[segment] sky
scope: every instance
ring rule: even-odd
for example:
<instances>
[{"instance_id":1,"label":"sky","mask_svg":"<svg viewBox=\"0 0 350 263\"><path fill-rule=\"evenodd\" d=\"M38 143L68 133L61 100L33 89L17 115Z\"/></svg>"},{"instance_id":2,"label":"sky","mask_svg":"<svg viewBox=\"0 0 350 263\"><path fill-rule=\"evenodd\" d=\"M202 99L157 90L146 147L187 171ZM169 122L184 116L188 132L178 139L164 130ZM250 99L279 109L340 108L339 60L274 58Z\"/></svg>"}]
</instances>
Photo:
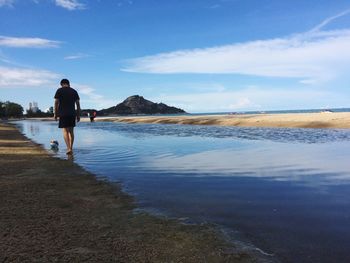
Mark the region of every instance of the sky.
<instances>
[{"instance_id":1,"label":"sky","mask_svg":"<svg viewBox=\"0 0 350 263\"><path fill-rule=\"evenodd\" d=\"M0 101L10 101L20 103L26 110L30 102L36 101L42 111L53 105L53 97L61 79L68 78L71 82L71 86L79 92L82 108L102 109L117 105L129 96L138 94L151 101L164 103L181 108L190 113L259 111L276 110L341 108L350 106L350 0L166 0L0 0Z\"/></svg>"}]
</instances>

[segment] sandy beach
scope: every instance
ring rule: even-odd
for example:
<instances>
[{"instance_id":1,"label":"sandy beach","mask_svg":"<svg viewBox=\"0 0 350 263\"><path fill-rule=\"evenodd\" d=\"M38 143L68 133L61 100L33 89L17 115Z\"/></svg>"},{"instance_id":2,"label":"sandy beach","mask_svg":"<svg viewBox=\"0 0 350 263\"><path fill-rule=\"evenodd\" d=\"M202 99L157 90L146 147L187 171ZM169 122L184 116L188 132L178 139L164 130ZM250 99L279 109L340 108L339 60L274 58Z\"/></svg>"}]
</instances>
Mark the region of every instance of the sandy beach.
<instances>
[{"instance_id":1,"label":"sandy beach","mask_svg":"<svg viewBox=\"0 0 350 263\"><path fill-rule=\"evenodd\" d=\"M134 213L135 206L132 198L121 191L119 185L97 180L95 176L86 171L72 161L55 158L41 147L27 139L13 126L0 123L0 161L2 169L0 171L0 262L20 262L31 261L46 262L50 261L101 262L258 262L255 254L245 249L241 249L224 240L219 232L208 226L182 224L178 221L157 217L144 213Z\"/></svg>"},{"instance_id":2,"label":"sandy beach","mask_svg":"<svg viewBox=\"0 0 350 263\"><path fill-rule=\"evenodd\" d=\"M276 127L299 128L350 128L350 113L341 113L322 112L318 113L304 113L282 114L243 114L221 115L179 116L150 116L104 117L96 118L96 121L106 121L132 123L151 123L174 124L206 125L231 126L254 127Z\"/></svg>"}]
</instances>

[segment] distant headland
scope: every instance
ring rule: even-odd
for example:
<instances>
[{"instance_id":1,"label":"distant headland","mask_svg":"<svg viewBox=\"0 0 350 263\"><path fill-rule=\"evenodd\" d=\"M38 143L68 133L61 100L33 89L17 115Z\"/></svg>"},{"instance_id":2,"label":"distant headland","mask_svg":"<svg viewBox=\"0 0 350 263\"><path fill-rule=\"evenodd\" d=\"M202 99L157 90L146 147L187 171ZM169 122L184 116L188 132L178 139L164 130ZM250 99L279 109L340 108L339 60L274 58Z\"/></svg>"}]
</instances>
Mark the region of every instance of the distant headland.
<instances>
[{"instance_id":1,"label":"distant headland","mask_svg":"<svg viewBox=\"0 0 350 263\"><path fill-rule=\"evenodd\" d=\"M151 101L147 100L141 96L137 95L134 95L129 97L122 102L112 107L105 109L103 109L97 112L99 116L104 115L104 116L109 115L132 115L153 114L174 114L187 113L182 109L171 106L169 106L163 103L155 103Z\"/></svg>"}]
</instances>

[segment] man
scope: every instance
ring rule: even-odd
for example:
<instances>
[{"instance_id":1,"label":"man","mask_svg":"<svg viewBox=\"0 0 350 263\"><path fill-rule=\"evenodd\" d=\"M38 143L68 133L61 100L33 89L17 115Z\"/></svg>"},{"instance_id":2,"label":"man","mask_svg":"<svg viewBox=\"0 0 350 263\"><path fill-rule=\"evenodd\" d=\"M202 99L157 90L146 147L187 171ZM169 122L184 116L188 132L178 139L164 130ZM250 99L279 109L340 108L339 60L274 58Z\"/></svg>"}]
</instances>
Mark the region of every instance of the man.
<instances>
[{"instance_id":1,"label":"man","mask_svg":"<svg viewBox=\"0 0 350 263\"><path fill-rule=\"evenodd\" d=\"M59 128L63 128L63 135L67 148L66 153L69 155L73 153L74 133L74 129L76 122L74 121L80 122L80 99L77 91L70 87L70 83L68 79L62 79L60 83L62 87L58 89L54 97L55 99L55 109L54 118L56 122L59 117ZM75 112L75 106L76 105L77 109Z\"/></svg>"}]
</instances>

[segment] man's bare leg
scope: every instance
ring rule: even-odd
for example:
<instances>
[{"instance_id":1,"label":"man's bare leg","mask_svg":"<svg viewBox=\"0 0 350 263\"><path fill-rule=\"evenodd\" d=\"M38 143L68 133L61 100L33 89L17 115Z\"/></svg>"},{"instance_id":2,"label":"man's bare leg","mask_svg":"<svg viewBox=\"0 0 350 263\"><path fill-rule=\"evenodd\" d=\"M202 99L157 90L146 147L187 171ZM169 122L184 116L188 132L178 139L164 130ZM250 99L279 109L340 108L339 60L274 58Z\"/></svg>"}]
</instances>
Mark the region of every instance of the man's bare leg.
<instances>
[{"instance_id":1,"label":"man's bare leg","mask_svg":"<svg viewBox=\"0 0 350 263\"><path fill-rule=\"evenodd\" d=\"M70 150L72 153L74 141L74 127L69 127L69 131L70 143Z\"/></svg>"},{"instance_id":2,"label":"man's bare leg","mask_svg":"<svg viewBox=\"0 0 350 263\"><path fill-rule=\"evenodd\" d=\"M68 128L63 128L63 135L67 148L67 149L66 153L71 155L73 146L74 140L74 136L73 127L66 127Z\"/></svg>"}]
</instances>

